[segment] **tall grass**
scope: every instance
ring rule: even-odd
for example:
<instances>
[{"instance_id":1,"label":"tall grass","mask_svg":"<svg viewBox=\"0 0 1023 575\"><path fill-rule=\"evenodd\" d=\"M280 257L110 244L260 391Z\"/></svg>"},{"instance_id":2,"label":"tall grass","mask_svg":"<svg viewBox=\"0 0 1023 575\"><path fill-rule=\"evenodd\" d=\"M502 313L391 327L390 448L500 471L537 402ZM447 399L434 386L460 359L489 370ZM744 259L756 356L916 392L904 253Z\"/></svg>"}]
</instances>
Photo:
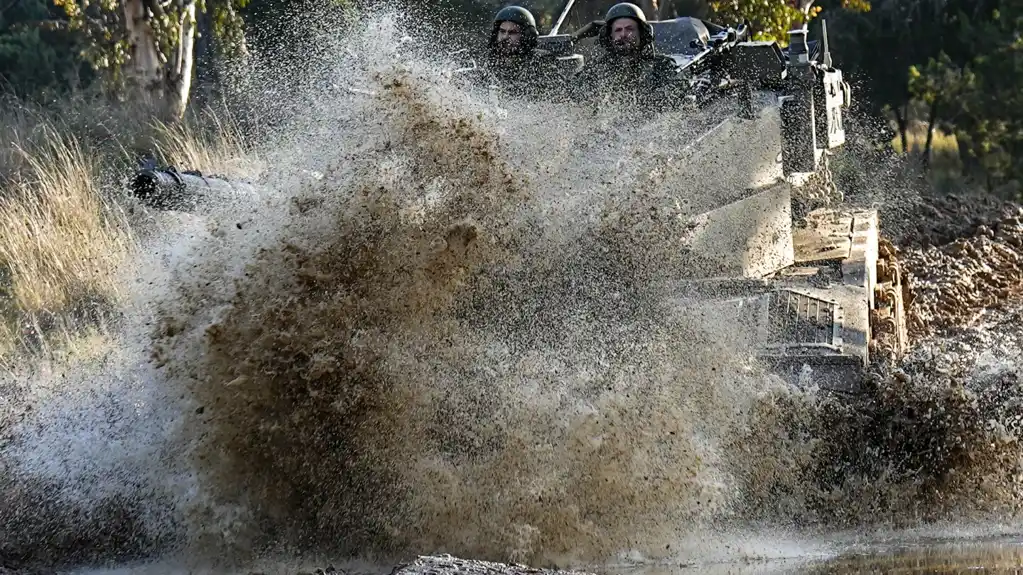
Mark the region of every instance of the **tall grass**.
<instances>
[{"instance_id":1,"label":"tall grass","mask_svg":"<svg viewBox=\"0 0 1023 575\"><path fill-rule=\"evenodd\" d=\"M188 122L169 124L156 119L151 124L154 136L153 147L157 157L164 162L209 174L215 173L231 177L250 176L258 167L258 161L246 145L244 136L237 125L230 120L230 116L221 115L209 110L193 113Z\"/></svg>"},{"instance_id":2,"label":"tall grass","mask_svg":"<svg viewBox=\"0 0 1023 575\"><path fill-rule=\"evenodd\" d=\"M234 174L240 171L238 161L247 157L240 133L221 115L208 111L177 124L163 124L142 107L116 106L93 100L78 99L45 109L8 101L0 115L0 298L0 365L9 364L27 354L52 352L96 333L116 317L122 294L119 273L123 265L139 248L138 231L147 218L133 217L146 211L120 185L141 155L152 154L160 162L210 172Z\"/></svg>"},{"instance_id":3,"label":"tall grass","mask_svg":"<svg viewBox=\"0 0 1023 575\"><path fill-rule=\"evenodd\" d=\"M118 266L134 249L132 233L123 212L100 193L97 161L84 153L76 137L63 137L50 130L44 146L31 152L21 150L31 176L10 186L0 207L0 225L4 230L0 240L0 265L5 270L4 310L10 333L19 337L5 346L9 349L16 343L36 345L45 344L44 334L59 328L67 329L86 319L96 319L101 308L116 303L119 297L116 276Z\"/></svg>"}]
</instances>

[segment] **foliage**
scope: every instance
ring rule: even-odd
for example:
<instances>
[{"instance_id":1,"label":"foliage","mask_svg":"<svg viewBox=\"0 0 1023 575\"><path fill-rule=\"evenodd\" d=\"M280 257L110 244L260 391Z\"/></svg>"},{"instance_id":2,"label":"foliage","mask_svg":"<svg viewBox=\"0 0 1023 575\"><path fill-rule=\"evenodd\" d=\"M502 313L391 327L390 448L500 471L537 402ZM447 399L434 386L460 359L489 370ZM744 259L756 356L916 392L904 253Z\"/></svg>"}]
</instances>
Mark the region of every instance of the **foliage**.
<instances>
[{"instance_id":1,"label":"foliage","mask_svg":"<svg viewBox=\"0 0 1023 575\"><path fill-rule=\"evenodd\" d=\"M129 61L131 50L124 15L125 0L53 0L54 4L63 9L69 21L70 29L82 34L85 41L83 55L96 69L107 71L115 80L119 78L122 67ZM219 39L224 55L231 55L243 49L243 23L237 12L247 4L249 0L187 0L171 3L163 3L150 0L142 0L150 14L148 23L157 40L164 62L171 60L170 56L178 46L182 25L188 7L194 4L200 12L213 14L213 34Z\"/></svg>"},{"instance_id":2,"label":"foliage","mask_svg":"<svg viewBox=\"0 0 1023 575\"><path fill-rule=\"evenodd\" d=\"M938 3L941 9L935 31L942 36L929 44L933 54L923 55L908 67L910 96L929 105L929 126L956 133L968 175L982 175L987 184L996 185L1005 180L1023 178L1023 172L1017 159L1023 151L1023 115L1020 91L1023 86L1023 44L1020 39L1023 28L1023 7L1017 2L949 0Z\"/></svg>"},{"instance_id":3,"label":"foliage","mask_svg":"<svg viewBox=\"0 0 1023 575\"><path fill-rule=\"evenodd\" d=\"M789 31L801 27L807 22L820 14L823 8L812 1L798 0L791 2L736 0L710 0L708 3L711 10L712 19L725 23L738 22L745 19L750 22L755 32L755 39L776 41L783 45L787 44ZM866 12L870 10L869 0L842 0L841 7L847 11Z\"/></svg>"},{"instance_id":4,"label":"foliage","mask_svg":"<svg viewBox=\"0 0 1023 575\"><path fill-rule=\"evenodd\" d=\"M826 20L833 59L854 88L855 113L864 117L890 119L901 140L898 150L907 150L909 136L925 126L924 160L929 158L935 131L948 134L959 145L963 171L993 184L1023 177L1023 110L1023 63L1020 59L1023 2L1013 0L648 0L639 3L660 18L690 15L729 25L748 19L757 37L787 43L788 31L808 24L812 37L820 37L820 20ZM112 90L120 89L119 75L129 56L123 17L125 0L21 0L0 5L0 90L24 96L43 96L89 84L98 69ZM297 24L328 6L351 10L364 0L177 0L173 2L142 1L153 10L152 24L164 56L171 57L177 42L183 8L192 4L204 18L201 28L212 36L212 57L201 63L209 67L246 51L246 43L256 38L267 39L267 51L283 62L302 57L303 43L293 41ZM483 34L497 8L510 2L499 0L404 0L402 7L452 31L447 40ZM603 14L613 0L577 4L566 26L569 30ZM534 12L542 28L550 29L561 0L519 0ZM879 129L876 142L888 142ZM347 13L341 20L357 20Z\"/></svg>"},{"instance_id":5,"label":"foliage","mask_svg":"<svg viewBox=\"0 0 1023 575\"><path fill-rule=\"evenodd\" d=\"M24 97L46 97L88 84L93 78L85 64L77 55L77 47L72 37L38 27L37 23L59 16L54 7L48 5L46 0L21 0L0 5L0 87L0 91L12 92Z\"/></svg>"}]
</instances>

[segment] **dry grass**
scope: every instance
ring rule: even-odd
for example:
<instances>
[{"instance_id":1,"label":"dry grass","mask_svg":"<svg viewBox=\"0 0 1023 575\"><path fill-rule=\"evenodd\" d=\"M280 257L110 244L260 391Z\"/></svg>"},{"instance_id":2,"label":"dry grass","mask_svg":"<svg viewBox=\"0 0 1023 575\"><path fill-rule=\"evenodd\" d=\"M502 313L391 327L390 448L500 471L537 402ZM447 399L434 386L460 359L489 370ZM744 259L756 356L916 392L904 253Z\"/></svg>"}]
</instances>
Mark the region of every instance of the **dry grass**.
<instances>
[{"instance_id":1,"label":"dry grass","mask_svg":"<svg viewBox=\"0 0 1023 575\"><path fill-rule=\"evenodd\" d=\"M944 132L936 127L932 136L930 166L933 171L943 173L953 173L957 174L961 171L962 163L959 154L958 141L955 135ZM916 121L910 123L907 132L907 147L909 152L918 155L923 155L926 146L927 132L927 123ZM903 153L901 139L897 133L892 142L893 147L897 153Z\"/></svg>"},{"instance_id":2,"label":"dry grass","mask_svg":"<svg viewBox=\"0 0 1023 575\"><path fill-rule=\"evenodd\" d=\"M44 343L46 332L74 330L81 320L95 319L95 311L118 301L117 269L134 248L133 234L121 208L101 193L98 161L86 153L75 137L59 135L50 130L43 145L34 151L19 150L28 169L27 177L7 187L0 209L0 225L5 230L0 239L0 266L7 277L4 287L4 315L8 325L5 336L16 340L7 342L6 348L31 347Z\"/></svg>"},{"instance_id":3,"label":"dry grass","mask_svg":"<svg viewBox=\"0 0 1023 575\"><path fill-rule=\"evenodd\" d=\"M90 156L104 163L114 160L124 161L125 153L152 147L152 131L147 110L134 104L111 106L100 100L81 96L47 107L29 105L14 99L6 99L0 103L0 186L7 187L15 180L29 176L31 170L24 152L46 147L53 134L73 135Z\"/></svg>"},{"instance_id":4,"label":"dry grass","mask_svg":"<svg viewBox=\"0 0 1023 575\"><path fill-rule=\"evenodd\" d=\"M933 133L930 154L930 159L926 174L926 180L932 190L941 193L959 190L968 184L963 181L962 172L963 166L959 150L957 137L936 128ZM919 121L911 121L907 131L907 150L913 157L922 158L926 146L927 132L927 123ZM904 152L900 137L897 133L892 142L894 150L900 154Z\"/></svg>"},{"instance_id":5,"label":"dry grass","mask_svg":"<svg viewBox=\"0 0 1023 575\"><path fill-rule=\"evenodd\" d=\"M15 100L0 101L0 188L28 170L24 156L18 149L31 150L38 146L45 146L50 132L74 135L91 156L96 157L104 169L134 167L137 157L145 153L154 153L160 162L205 172L237 173L243 159L249 155L238 126L227 119L229 115L219 111L189 111L186 121L168 125L152 115L146 107L132 103L112 105L102 100L81 96L47 108L26 105Z\"/></svg>"},{"instance_id":6,"label":"dry grass","mask_svg":"<svg viewBox=\"0 0 1023 575\"><path fill-rule=\"evenodd\" d=\"M245 145L243 137L237 125L216 114L207 111L192 116L191 121L183 123L169 124L156 120L151 123L155 138L154 147L158 156L165 162L172 162L180 168L198 170L204 173L216 173L231 177L243 177L252 175L255 167L255 160ZM196 129L197 125L203 126L203 130Z\"/></svg>"},{"instance_id":7,"label":"dry grass","mask_svg":"<svg viewBox=\"0 0 1023 575\"><path fill-rule=\"evenodd\" d=\"M119 269L137 248L137 226L146 219L129 216L140 207L117 185L144 152L154 153L160 163L173 163L182 168L232 174L246 168L238 162L246 156L239 131L213 113L194 115L185 123L169 125L153 119L141 108L111 106L93 101L73 101L49 110L7 104L0 114L0 233L0 366L31 352L51 353L76 347L76 341L97 337L95 332L115 316L121 294Z\"/></svg>"}]
</instances>

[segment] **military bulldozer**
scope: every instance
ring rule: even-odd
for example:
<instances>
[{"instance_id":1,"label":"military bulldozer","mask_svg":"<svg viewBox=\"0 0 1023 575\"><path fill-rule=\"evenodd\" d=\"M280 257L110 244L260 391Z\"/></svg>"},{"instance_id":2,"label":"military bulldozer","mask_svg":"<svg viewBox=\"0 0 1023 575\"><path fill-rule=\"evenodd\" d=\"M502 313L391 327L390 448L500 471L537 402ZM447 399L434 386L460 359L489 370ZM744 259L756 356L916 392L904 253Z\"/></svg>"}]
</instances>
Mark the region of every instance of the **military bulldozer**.
<instances>
[{"instance_id":1,"label":"military bulldozer","mask_svg":"<svg viewBox=\"0 0 1023 575\"><path fill-rule=\"evenodd\" d=\"M752 41L748 25L726 27L687 17L651 22L657 52L673 58L687 103L698 108L731 98L734 111L681 150L685 190L673 191L689 205L685 248L714 266L702 277L683 279L678 289L680 305L704 305L741 328L740 342L773 371L794 382L809 368L820 387L854 392L865 370L875 363L897 360L906 353L908 342L904 309L909 297L892 245L880 237L877 210L846 207L831 178L828 156L845 143L843 112L851 104L851 92L839 69L833 68L824 21L820 40L809 40L807 28L791 30L786 48L773 41ZM574 67L583 63L576 44L594 34L602 22L592 23L574 33L557 33L575 1L567 0L552 32L540 38L538 47Z\"/></svg>"},{"instance_id":2,"label":"military bulldozer","mask_svg":"<svg viewBox=\"0 0 1023 575\"><path fill-rule=\"evenodd\" d=\"M893 246L880 237L878 210L845 206L830 176L829 155L845 143L843 112L851 103L851 92L840 71L832 66L824 22L820 41L809 40L806 28L791 31L787 48L772 41L751 41L748 26L724 27L690 17L651 22L656 50L675 59L687 106L712 106L727 99L734 110L679 151L681 172L675 180L686 188L667 191L685 199L683 244L700 262L714 262L702 276L681 278L676 291L679 305L713 310L715 317L738 327L740 343L774 372L796 383L809 368L814 383L838 391L854 391L865 370L875 363L898 360L908 351L905 309L909 297ZM150 166L137 173L132 188L145 202L165 208L190 207L204 195L254 194L250 186L203 175ZM568 0L551 32L539 38L539 48L553 55L570 71L586 64L577 44L600 28L595 22L573 33L558 33L575 1Z\"/></svg>"}]
</instances>

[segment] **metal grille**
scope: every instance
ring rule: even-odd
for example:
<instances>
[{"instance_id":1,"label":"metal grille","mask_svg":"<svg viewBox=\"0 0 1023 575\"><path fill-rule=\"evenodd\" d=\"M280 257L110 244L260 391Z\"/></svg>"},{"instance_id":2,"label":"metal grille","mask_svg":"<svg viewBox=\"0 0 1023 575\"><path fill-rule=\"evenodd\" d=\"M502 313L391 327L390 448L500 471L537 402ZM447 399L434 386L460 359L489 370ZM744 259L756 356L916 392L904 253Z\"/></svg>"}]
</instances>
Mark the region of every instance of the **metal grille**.
<instances>
[{"instance_id":1,"label":"metal grille","mask_svg":"<svg viewBox=\"0 0 1023 575\"><path fill-rule=\"evenodd\" d=\"M779 290L770 294L766 299L763 311L766 315L765 347L770 350L779 351L813 350L818 352L828 350L841 352L841 340L838 334L839 324L839 307L833 302L790 290Z\"/></svg>"}]
</instances>

